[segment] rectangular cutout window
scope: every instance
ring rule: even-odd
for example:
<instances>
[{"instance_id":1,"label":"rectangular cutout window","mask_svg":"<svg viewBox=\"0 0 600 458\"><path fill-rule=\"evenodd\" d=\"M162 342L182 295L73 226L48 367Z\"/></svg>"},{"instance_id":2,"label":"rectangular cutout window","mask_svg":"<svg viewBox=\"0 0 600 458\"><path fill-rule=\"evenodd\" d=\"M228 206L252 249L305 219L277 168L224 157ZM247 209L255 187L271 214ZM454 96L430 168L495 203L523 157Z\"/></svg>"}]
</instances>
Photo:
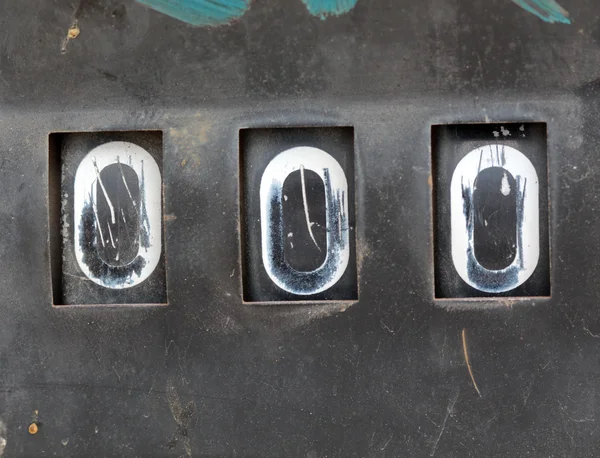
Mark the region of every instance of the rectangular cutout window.
<instances>
[{"instance_id":1,"label":"rectangular cutout window","mask_svg":"<svg viewBox=\"0 0 600 458\"><path fill-rule=\"evenodd\" d=\"M432 127L434 226L435 298L550 297L550 266L547 163L547 135L545 123L508 123L495 124L436 125Z\"/></svg>"},{"instance_id":2,"label":"rectangular cutout window","mask_svg":"<svg viewBox=\"0 0 600 458\"><path fill-rule=\"evenodd\" d=\"M137 132L106 132L52 133L49 137L49 183L51 263L54 305L167 304L167 298L163 228L162 133L155 131Z\"/></svg>"},{"instance_id":3,"label":"rectangular cutout window","mask_svg":"<svg viewBox=\"0 0 600 458\"><path fill-rule=\"evenodd\" d=\"M242 240L244 296L246 302L338 301L356 300L358 296L354 224L355 219L354 196L354 131L352 127L321 127L317 128L280 128L246 129L240 131Z\"/></svg>"}]
</instances>

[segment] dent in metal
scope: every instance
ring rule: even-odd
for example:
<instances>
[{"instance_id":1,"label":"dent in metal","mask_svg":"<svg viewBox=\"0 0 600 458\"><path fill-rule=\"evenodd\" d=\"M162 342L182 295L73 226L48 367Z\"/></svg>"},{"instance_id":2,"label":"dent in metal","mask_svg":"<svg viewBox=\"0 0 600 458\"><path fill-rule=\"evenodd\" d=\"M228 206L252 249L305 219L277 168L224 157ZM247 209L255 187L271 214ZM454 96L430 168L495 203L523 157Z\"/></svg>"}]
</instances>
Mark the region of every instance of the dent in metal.
<instances>
[{"instance_id":1,"label":"dent in metal","mask_svg":"<svg viewBox=\"0 0 600 458\"><path fill-rule=\"evenodd\" d=\"M475 289L489 293L500 293L509 291L521 285L533 274L539 259L539 186L537 173L531 161L519 151L508 146L494 144L475 149L466 155L455 168L451 182L451 231L452 257L455 268L462 279ZM486 269L477 261L474 249L474 213L473 194L477 186L477 179L481 171L491 167L500 167L515 178L516 190L510 190L516 199L517 225L516 230L516 255L512 263L505 268L497 270Z\"/></svg>"},{"instance_id":2,"label":"dent in metal","mask_svg":"<svg viewBox=\"0 0 600 458\"><path fill-rule=\"evenodd\" d=\"M262 176L260 190L262 257L267 274L278 287L293 294L302 295L310 295L322 292L333 286L343 275L348 265L350 253L349 242L348 207L347 197L348 187L345 173L337 161L325 151L311 147L295 147L279 154L268 164ZM305 169L313 171L323 180L325 192L327 253L322 265L313 271L305 272L295 270L284 259L284 246L285 240L283 216L283 186L286 178L293 172Z\"/></svg>"},{"instance_id":3,"label":"dent in metal","mask_svg":"<svg viewBox=\"0 0 600 458\"><path fill-rule=\"evenodd\" d=\"M83 159L76 172L74 190L74 240L76 259L83 273L92 281L106 288L115 289L127 288L140 284L150 276L158 264L161 254L161 177L159 168L153 157L141 147L129 142L110 142L92 149ZM98 255L97 247L99 242L103 247L107 242L114 246L120 242L113 237L110 223L115 224L117 217L114 206L109 197L100 175L104 168L113 164L121 165L121 161L136 172L139 183L139 202L134 202L137 220L138 253L133 260L125 265L114 266L107 263ZM98 186L104 195L112 216L106 221L100 221L97 208ZM124 176L123 180L129 197L134 201ZM121 216L124 222L126 217L121 207Z\"/></svg>"}]
</instances>

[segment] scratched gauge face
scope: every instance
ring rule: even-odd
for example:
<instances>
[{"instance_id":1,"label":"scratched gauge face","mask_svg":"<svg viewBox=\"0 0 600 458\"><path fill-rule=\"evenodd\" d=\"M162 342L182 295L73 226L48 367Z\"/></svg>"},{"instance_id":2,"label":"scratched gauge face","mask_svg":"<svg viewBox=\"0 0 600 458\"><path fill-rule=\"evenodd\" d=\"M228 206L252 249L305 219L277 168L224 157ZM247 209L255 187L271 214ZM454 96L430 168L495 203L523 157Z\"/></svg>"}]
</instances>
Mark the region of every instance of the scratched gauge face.
<instances>
[{"instance_id":1,"label":"scratched gauge face","mask_svg":"<svg viewBox=\"0 0 600 458\"><path fill-rule=\"evenodd\" d=\"M162 303L166 300L162 216L162 180L160 164L160 136L155 133L141 133L139 139L134 133L104 134L62 134L62 212L60 231L62 235L62 304L93 303Z\"/></svg>"},{"instance_id":2,"label":"scratched gauge face","mask_svg":"<svg viewBox=\"0 0 600 458\"><path fill-rule=\"evenodd\" d=\"M546 171L545 124L507 124L499 125L435 126L433 130L434 154L434 195L436 214L435 228L436 256L436 298L504 296L546 296L550 294L549 272L548 205Z\"/></svg>"},{"instance_id":3,"label":"scratched gauge face","mask_svg":"<svg viewBox=\"0 0 600 458\"><path fill-rule=\"evenodd\" d=\"M74 244L77 261L83 274L96 283L106 288L116 289L129 288L140 284L150 276L158 264L161 256L161 199L162 181L157 163L146 150L130 142L109 142L95 148L84 157L76 171L74 189Z\"/></svg>"},{"instance_id":4,"label":"scratched gauge face","mask_svg":"<svg viewBox=\"0 0 600 458\"><path fill-rule=\"evenodd\" d=\"M274 301L349 300L356 299L357 292L356 281L354 217L353 132L351 128L318 129L254 129L241 132L243 181L244 261L244 299L250 302Z\"/></svg>"}]
</instances>

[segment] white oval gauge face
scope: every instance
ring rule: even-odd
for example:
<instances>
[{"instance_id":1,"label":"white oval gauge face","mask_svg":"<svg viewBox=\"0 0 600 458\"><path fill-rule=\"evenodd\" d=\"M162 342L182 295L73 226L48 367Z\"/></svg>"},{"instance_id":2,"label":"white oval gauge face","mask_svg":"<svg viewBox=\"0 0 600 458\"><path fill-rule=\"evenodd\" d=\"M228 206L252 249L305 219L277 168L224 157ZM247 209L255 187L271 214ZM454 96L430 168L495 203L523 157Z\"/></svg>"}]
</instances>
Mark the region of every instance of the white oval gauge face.
<instances>
[{"instance_id":1,"label":"white oval gauge face","mask_svg":"<svg viewBox=\"0 0 600 458\"><path fill-rule=\"evenodd\" d=\"M278 287L290 293L300 295L311 295L325 291L333 286L343 275L348 265L350 255L348 213L348 188L346 176L339 163L330 155L324 151L313 147L296 147L284 151L271 160L262 175L260 191L262 257L267 274ZM299 171L303 174L306 169L317 174L322 180L325 191L326 234L327 250L324 262L315 270L306 272L293 269L284 258L283 186L286 179L292 172ZM307 216L310 234L310 223Z\"/></svg>"},{"instance_id":2,"label":"white oval gauge face","mask_svg":"<svg viewBox=\"0 0 600 458\"><path fill-rule=\"evenodd\" d=\"M131 142L108 142L93 149L84 157L76 172L74 190L74 245L77 262L83 273L92 281L106 288L115 289L129 288L140 284L150 276L158 264L161 256L162 210L162 182L159 168L155 160L146 150Z\"/></svg>"},{"instance_id":3,"label":"white oval gauge face","mask_svg":"<svg viewBox=\"0 0 600 458\"><path fill-rule=\"evenodd\" d=\"M508 146L494 144L478 148L470 152L459 162L454 171L451 182L451 236L453 264L461 278L468 284L477 290L489 293L500 293L509 291L523 284L533 273L538 263L540 250L539 219L539 185L537 172L529 159L519 151ZM514 195L516 209L516 254L512 263L503 269L493 270L485 268L478 262L474 247L474 226L475 210L473 197L477 187L477 180L481 171L492 167L502 168L514 178L514 190L510 187L507 180L502 180L500 192L505 196Z\"/></svg>"}]
</instances>

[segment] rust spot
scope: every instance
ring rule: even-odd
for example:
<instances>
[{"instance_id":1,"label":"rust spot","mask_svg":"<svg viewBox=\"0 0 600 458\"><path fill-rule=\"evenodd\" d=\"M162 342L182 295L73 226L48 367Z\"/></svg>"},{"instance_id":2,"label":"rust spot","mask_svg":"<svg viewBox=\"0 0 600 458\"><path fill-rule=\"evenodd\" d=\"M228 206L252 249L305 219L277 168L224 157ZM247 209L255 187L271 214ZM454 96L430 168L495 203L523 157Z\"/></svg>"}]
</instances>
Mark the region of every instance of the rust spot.
<instances>
[{"instance_id":1,"label":"rust spot","mask_svg":"<svg viewBox=\"0 0 600 458\"><path fill-rule=\"evenodd\" d=\"M205 125L203 125L200 129L200 131L198 135L198 140L201 145L206 144L208 141L207 131L209 126Z\"/></svg>"},{"instance_id":2,"label":"rust spot","mask_svg":"<svg viewBox=\"0 0 600 458\"><path fill-rule=\"evenodd\" d=\"M38 427L36 423L34 422L35 423L31 423L28 428L28 432L32 435L35 435L38 431Z\"/></svg>"},{"instance_id":3,"label":"rust spot","mask_svg":"<svg viewBox=\"0 0 600 458\"><path fill-rule=\"evenodd\" d=\"M429 187L432 188L433 185L433 181L432 176L433 175L429 174L427 182Z\"/></svg>"},{"instance_id":4,"label":"rust spot","mask_svg":"<svg viewBox=\"0 0 600 458\"><path fill-rule=\"evenodd\" d=\"M189 168L195 169L199 167L201 162L199 158L192 154L182 160L181 164L182 166L183 167L189 164Z\"/></svg>"},{"instance_id":5,"label":"rust spot","mask_svg":"<svg viewBox=\"0 0 600 458\"><path fill-rule=\"evenodd\" d=\"M70 40L72 40L78 37L80 33L80 28L79 28L77 20L74 20L74 21L67 31L67 33L65 37L62 42L61 49L61 53L64 54L67 52L67 46Z\"/></svg>"},{"instance_id":6,"label":"rust spot","mask_svg":"<svg viewBox=\"0 0 600 458\"><path fill-rule=\"evenodd\" d=\"M68 39L73 39L77 38L80 33L80 29L77 23L74 23L68 30L68 31L67 35Z\"/></svg>"}]
</instances>

